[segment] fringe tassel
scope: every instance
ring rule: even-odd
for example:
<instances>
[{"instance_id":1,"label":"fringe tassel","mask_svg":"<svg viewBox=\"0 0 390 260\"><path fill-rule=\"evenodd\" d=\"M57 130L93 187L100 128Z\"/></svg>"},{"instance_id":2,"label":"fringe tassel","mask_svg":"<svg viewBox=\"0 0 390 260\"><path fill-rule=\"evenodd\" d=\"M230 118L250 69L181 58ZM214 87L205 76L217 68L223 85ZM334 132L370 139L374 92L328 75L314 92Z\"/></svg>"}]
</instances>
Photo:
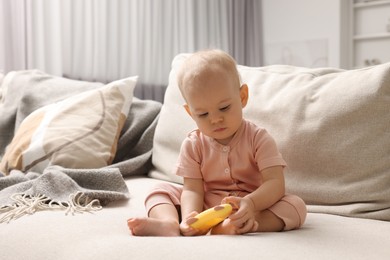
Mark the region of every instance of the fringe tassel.
<instances>
[{"instance_id":1,"label":"fringe tassel","mask_svg":"<svg viewBox=\"0 0 390 260\"><path fill-rule=\"evenodd\" d=\"M12 220L15 220L25 215L29 215L33 214L38 211L51 210L65 210L65 215L79 213L96 211L102 209L102 207L98 199L91 199L79 191L79 192L69 195L69 201L65 202L57 202L52 200L44 195L39 194L35 196L32 196L24 194L15 194L10 197L16 202L11 205L0 208L0 223L8 223Z\"/></svg>"}]
</instances>

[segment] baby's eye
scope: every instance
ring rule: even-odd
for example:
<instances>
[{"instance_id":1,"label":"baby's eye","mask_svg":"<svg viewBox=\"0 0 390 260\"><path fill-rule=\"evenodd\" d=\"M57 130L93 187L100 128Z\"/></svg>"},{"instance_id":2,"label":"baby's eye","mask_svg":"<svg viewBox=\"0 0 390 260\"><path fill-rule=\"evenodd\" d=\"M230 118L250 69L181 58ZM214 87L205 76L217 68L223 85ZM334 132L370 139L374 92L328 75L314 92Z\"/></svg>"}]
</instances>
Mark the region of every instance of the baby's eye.
<instances>
[{"instance_id":1,"label":"baby's eye","mask_svg":"<svg viewBox=\"0 0 390 260\"><path fill-rule=\"evenodd\" d=\"M198 117L207 117L208 113L201 113L203 114L198 114Z\"/></svg>"},{"instance_id":2,"label":"baby's eye","mask_svg":"<svg viewBox=\"0 0 390 260\"><path fill-rule=\"evenodd\" d=\"M221 110L219 111L225 111L229 109L230 107L230 105L228 105L219 109Z\"/></svg>"}]
</instances>

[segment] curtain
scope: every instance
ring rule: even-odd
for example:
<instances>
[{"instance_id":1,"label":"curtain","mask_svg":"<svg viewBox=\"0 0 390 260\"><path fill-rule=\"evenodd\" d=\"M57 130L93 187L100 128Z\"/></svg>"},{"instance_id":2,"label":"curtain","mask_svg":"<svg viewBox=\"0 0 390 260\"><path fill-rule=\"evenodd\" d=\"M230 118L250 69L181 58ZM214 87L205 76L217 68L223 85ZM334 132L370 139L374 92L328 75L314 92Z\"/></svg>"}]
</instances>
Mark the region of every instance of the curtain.
<instances>
[{"instance_id":1,"label":"curtain","mask_svg":"<svg viewBox=\"0 0 390 260\"><path fill-rule=\"evenodd\" d=\"M262 66L261 13L261 0L87 0L0 0L0 69L4 72L21 69L39 69L51 74L80 80L107 82L133 75L139 75L139 83L134 91L136 96L146 99L162 100L170 69L171 62L176 53L191 52L205 48L220 48L230 53L241 65Z\"/></svg>"}]
</instances>

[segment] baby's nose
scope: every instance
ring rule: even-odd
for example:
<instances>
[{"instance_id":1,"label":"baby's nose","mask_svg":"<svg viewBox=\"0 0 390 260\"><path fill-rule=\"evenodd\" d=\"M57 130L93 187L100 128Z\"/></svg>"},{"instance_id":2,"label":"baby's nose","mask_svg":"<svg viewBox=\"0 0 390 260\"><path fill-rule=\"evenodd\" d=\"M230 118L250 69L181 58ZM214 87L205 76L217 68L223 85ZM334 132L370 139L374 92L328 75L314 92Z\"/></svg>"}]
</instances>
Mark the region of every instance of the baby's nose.
<instances>
[{"instance_id":1,"label":"baby's nose","mask_svg":"<svg viewBox=\"0 0 390 260\"><path fill-rule=\"evenodd\" d=\"M219 114L215 114L211 116L211 123L216 124L214 123L218 123L222 121L223 121L223 117L222 115L218 113Z\"/></svg>"}]
</instances>

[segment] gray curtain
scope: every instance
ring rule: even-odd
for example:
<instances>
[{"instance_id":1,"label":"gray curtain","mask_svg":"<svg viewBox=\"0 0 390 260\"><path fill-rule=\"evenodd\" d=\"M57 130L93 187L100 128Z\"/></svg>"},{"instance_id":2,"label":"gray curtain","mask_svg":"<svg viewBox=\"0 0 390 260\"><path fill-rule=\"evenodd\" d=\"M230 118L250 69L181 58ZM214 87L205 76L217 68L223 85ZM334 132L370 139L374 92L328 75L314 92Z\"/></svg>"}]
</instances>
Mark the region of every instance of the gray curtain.
<instances>
[{"instance_id":1,"label":"gray curtain","mask_svg":"<svg viewBox=\"0 0 390 260\"><path fill-rule=\"evenodd\" d=\"M190 52L205 48L220 48L230 53L241 65L262 66L262 47L261 0L81 0L0 0L0 69L4 72L23 69L39 69L51 74L82 80L107 82L133 75L139 75L139 83L134 91L137 97L162 101L173 57L179 53Z\"/></svg>"}]
</instances>

